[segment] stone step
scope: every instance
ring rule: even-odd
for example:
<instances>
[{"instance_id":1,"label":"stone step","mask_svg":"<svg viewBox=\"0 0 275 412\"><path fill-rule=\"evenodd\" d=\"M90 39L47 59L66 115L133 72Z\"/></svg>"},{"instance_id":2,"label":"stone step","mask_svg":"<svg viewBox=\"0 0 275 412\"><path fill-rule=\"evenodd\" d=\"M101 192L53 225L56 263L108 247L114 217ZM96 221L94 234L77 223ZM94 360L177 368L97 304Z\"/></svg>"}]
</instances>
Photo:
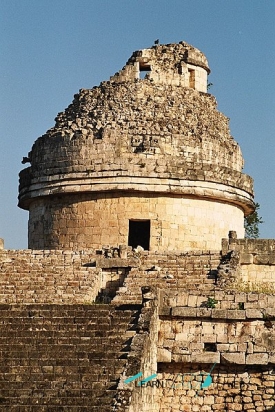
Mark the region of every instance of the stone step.
<instances>
[{"instance_id":1,"label":"stone step","mask_svg":"<svg viewBox=\"0 0 275 412\"><path fill-rule=\"evenodd\" d=\"M72 307L52 307L48 304L44 309L40 306L13 306L8 309L6 304L0 306L0 345L1 349L0 366L0 410L13 411L20 405L18 412L34 410L41 412L45 406L47 412L52 410L65 411L87 410L96 412L103 411L110 412L118 381L126 365L131 339L135 332L138 313L137 308L132 306L116 308L112 305L95 305L91 308L86 306Z\"/></svg>"},{"instance_id":2,"label":"stone step","mask_svg":"<svg viewBox=\"0 0 275 412\"><path fill-rule=\"evenodd\" d=\"M73 407L69 406L70 407L62 406L56 406L50 405L50 404L46 406L36 405L32 405L30 410L30 405L21 405L20 403L20 406L15 406L9 405L9 409L7 409L7 406L1 406L0 404L0 412L56 412L111 412L113 411L112 406L108 405L108 406L104 405L98 406L84 406L86 405L78 406L74 405Z\"/></svg>"}]
</instances>

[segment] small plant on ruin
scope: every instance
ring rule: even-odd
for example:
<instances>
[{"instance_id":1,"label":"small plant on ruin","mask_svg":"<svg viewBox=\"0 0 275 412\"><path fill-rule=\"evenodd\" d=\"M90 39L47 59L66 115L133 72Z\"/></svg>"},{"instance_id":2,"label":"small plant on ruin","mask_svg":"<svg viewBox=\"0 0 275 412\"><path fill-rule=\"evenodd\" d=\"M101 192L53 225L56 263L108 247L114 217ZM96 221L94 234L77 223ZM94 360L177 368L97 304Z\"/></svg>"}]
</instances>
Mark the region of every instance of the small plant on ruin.
<instances>
[{"instance_id":1,"label":"small plant on ruin","mask_svg":"<svg viewBox=\"0 0 275 412\"><path fill-rule=\"evenodd\" d=\"M259 224L264 223L258 212L260 207L259 203L255 203L255 211L251 214L250 215L245 217L244 220L245 234L245 238L252 239L259 238L260 233L259 230Z\"/></svg>"},{"instance_id":2,"label":"small plant on ruin","mask_svg":"<svg viewBox=\"0 0 275 412\"><path fill-rule=\"evenodd\" d=\"M240 310L244 310L244 302L239 302L238 305L238 309Z\"/></svg>"},{"instance_id":3,"label":"small plant on ruin","mask_svg":"<svg viewBox=\"0 0 275 412\"><path fill-rule=\"evenodd\" d=\"M269 320L270 319L270 315L267 313L265 309L264 309L260 312L262 312L263 318L265 320Z\"/></svg>"},{"instance_id":4,"label":"small plant on ruin","mask_svg":"<svg viewBox=\"0 0 275 412\"><path fill-rule=\"evenodd\" d=\"M209 308L215 308L217 303L219 302L214 298L212 297L208 297L206 304L206 307Z\"/></svg>"}]
</instances>

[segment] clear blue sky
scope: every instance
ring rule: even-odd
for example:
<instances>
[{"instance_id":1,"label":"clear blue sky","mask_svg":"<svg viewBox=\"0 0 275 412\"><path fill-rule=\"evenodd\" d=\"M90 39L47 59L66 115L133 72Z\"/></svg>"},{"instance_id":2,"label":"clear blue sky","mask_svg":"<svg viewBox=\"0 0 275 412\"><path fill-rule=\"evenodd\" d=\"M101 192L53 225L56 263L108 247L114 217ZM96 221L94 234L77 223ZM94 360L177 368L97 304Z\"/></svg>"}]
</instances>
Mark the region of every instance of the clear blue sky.
<instances>
[{"instance_id":1,"label":"clear blue sky","mask_svg":"<svg viewBox=\"0 0 275 412\"><path fill-rule=\"evenodd\" d=\"M256 198L261 206L261 214L265 222L261 227L261 237L275 238L275 160L275 0L269 0L58 0L0 0L0 106L1 113L0 134L0 237L5 238L5 248L17 249L27 247L27 226L28 212L20 210L17 206L18 173L23 167L20 160L29 152L34 141L54 125L54 117L69 105L80 88L90 88L107 79L122 67L134 50L153 46L155 39L159 38L161 43L171 43L183 40L198 48L207 55L212 72L208 80L214 84L210 92L216 96L219 110L229 117L231 133L241 146L245 160L245 172L254 177Z\"/></svg>"}]
</instances>

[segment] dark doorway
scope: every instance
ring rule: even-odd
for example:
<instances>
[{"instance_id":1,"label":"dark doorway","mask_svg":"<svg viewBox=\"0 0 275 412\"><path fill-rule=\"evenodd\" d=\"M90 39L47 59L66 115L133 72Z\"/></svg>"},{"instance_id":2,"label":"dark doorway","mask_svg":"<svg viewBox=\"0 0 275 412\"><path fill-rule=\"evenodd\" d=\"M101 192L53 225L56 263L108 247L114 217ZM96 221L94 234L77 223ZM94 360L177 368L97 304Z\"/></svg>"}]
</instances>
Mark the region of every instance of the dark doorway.
<instances>
[{"instance_id":1,"label":"dark doorway","mask_svg":"<svg viewBox=\"0 0 275 412\"><path fill-rule=\"evenodd\" d=\"M129 220L129 228L128 245L134 247L132 248L136 248L138 245L143 247L145 251L146 250L149 250L150 236L150 220Z\"/></svg>"}]
</instances>

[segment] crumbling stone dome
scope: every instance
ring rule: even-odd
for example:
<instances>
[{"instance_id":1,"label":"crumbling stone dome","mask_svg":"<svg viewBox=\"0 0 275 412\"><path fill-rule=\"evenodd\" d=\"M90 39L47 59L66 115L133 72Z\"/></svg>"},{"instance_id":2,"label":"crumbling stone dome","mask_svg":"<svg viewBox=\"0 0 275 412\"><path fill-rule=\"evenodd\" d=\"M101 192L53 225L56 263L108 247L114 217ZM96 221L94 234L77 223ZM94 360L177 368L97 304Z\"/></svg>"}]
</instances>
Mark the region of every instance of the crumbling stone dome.
<instances>
[{"instance_id":1,"label":"crumbling stone dome","mask_svg":"<svg viewBox=\"0 0 275 412\"><path fill-rule=\"evenodd\" d=\"M193 249L219 249L221 237L227 237L228 230L235 230L240 238L244 234L243 217L254 209L252 179L242 173L243 159L239 146L230 134L227 117L217 111L215 98L207 92L207 76L209 69L206 58L200 51L185 43L158 45L151 48L134 52L123 69L109 80L90 90L82 89L65 111L58 114L55 126L35 141L29 156L31 166L20 173L19 206L29 211L29 248L58 248L79 249L124 244L132 246L142 245L146 249L154 250Z\"/></svg>"}]
</instances>

